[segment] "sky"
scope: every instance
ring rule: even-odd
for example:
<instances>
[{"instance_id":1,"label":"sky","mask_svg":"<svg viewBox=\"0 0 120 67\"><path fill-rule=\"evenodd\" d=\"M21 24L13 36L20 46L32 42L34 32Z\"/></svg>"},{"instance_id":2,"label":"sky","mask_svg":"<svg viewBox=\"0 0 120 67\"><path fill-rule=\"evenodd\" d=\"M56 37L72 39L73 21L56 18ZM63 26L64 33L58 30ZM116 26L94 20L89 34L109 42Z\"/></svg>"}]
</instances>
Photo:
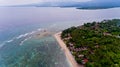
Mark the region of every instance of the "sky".
<instances>
[{"instance_id":1,"label":"sky","mask_svg":"<svg viewBox=\"0 0 120 67\"><path fill-rule=\"evenodd\" d=\"M90 1L92 0L0 0L0 6L5 6L12 5L16 5L29 4L43 2L57 2L66 1L64 2L70 1L81 2L85 2Z\"/></svg>"}]
</instances>

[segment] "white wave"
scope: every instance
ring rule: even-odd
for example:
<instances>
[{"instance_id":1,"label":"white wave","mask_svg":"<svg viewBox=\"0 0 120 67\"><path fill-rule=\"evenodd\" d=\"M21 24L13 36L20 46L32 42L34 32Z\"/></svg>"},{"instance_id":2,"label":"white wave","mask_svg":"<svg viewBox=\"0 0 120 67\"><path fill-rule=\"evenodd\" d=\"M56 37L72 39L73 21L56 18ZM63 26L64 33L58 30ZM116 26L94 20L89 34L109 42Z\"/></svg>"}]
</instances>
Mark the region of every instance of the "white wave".
<instances>
[{"instance_id":1,"label":"white wave","mask_svg":"<svg viewBox=\"0 0 120 67\"><path fill-rule=\"evenodd\" d=\"M1 44L0 43L0 48L3 46L7 43L9 43L15 40L16 39L21 39L19 38L25 37L30 35L31 36L27 38L22 41L21 41L20 45L21 45L26 41L32 37L32 35L39 31L40 31L44 30L43 31L45 30L40 28L36 30L28 33L22 34L17 37L12 38L11 40L5 41Z\"/></svg>"},{"instance_id":2,"label":"white wave","mask_svg":"<svg viewBox=\"0 0 120 67\"><path fill-rule=\"evenodd\" d=\"M24 42L31 38L30 36L29 38L27 38L22 41L21 41L20 45L23 45Z\"/></svg>"},{"instance_id":3,"label":"white wave","mask_svg":"<svg viewBox=\"0 0 120 67\"><path fill-rule=\"evenodd\" d=\"M40 28L38 29L37 30L37 31L41 31L43 29Z\"/></svg>"},{"instance_id":4,"label":"white wave","mask_svg":"<svg viewBox=\"0 0 120 67\"><path fill-rule=\"evenodd\" d=\"M40 28L36 30L28 33L22 34L17 37L16 38L16 39L20 39L20 38L28 36L33 34L39 31L42 31L42 29Z\"/></svg>"},{"instance_id":5,"label":"white wave","mask_svg":"<svg viewBox=\"0 0 120 67\"><path fill-rule=\"evenodd\" d=\"M47 30L47 28L41 29L42 28L37 29L36 33L37 32L41 32L40 31L42 32L46 30Z\"/></svg>"},{"instance_id":6,"label":"white wave","mask_svg":"<svg viewBox=\"0 0 120 67\"><path fill-rule=\"evenodd\" d=\"M12 40L5 41L8 43L13 41L15 39L10 39Z\"/></svg>"},{"instance_id":7,"label":"white wave","mask_svg":"<svg viewBox=\"0 0 120 67\"><path fill-rule=\"evenodd\" d=\"M0 48L6 44L7 43L13 42L14 40L14 38L10 39L12 40L4 41L1 45L0 43Z\"/></svg>"},{"instance_id":8,"label":"white wave","mask_svg":"<svg viewBox=\"0 0 120 67\"><path fill-rule=\"evenodd\" d=\"M22 35L19 36L15 38L18 39L19 39L24 36Z\"/></svg>"},{"instance_id":9,"label":"white wave","mask_svg":"<svg viewBox=\"0 0 120 67\"><path fill-rule=\"evenodd\" d=\"M4 46L5 45L5 41L4 43L0 44L0 48Z\"/></svg>"},{"instance_id":10,"label":"white wave","mask_svg":"<svg viewBox=\"0 0 120 67\"><path fill-rule=\"evenodd\" d=\"M19 38L25 37L29 35L29 33L25 33L27 34L18 35L20 36L16 37L16 39L21 39Z\"/></svg>"},{"instance_id":11,"label":"white wave","mask_svg":"<svg viewBox=\"0 0 120 67\"><path fill-rule=\"evenodd\" d=\"M30 34L28 33L27 33L23 35L24 37Z\"/></svg>"},{"instance_id":12,"label":"white wave","mask_svg":"<svg viewBox=\"0 0 120 67\"><path fill-rule=\"evenodd\" d=\"M29 34L33 34L37 32L36 31L33 31Z\"/></svg>"}]
</instances>

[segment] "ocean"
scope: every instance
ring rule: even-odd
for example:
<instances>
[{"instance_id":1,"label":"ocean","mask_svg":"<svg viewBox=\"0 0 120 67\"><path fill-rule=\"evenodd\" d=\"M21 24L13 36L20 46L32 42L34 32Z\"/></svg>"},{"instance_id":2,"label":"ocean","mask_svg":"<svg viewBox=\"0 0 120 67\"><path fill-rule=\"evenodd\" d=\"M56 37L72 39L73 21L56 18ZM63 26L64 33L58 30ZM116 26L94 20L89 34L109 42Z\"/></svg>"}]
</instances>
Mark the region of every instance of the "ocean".
<instances>
[{"instance_id":1,"label":"ocean","mask_svg":"<svg viewBox=\"0 0 120 67\"><path fill-rule=\"evenodd\" d=\"M62 50L57 42L53 36L54 33L61 31L69 27L74 26L82 25L82 24L93 21L100 21L106 19L120 19L120 8L103 9L95 10L84 10L72 8L62 8L36 7L0 7L0 67L70 67L70 65L69 61L64 54L64 51ZM44 33L47 31L49 33L45 34ZM44 35L40 35L43 34L44 34Z\"/></svg>"}]
</instances>

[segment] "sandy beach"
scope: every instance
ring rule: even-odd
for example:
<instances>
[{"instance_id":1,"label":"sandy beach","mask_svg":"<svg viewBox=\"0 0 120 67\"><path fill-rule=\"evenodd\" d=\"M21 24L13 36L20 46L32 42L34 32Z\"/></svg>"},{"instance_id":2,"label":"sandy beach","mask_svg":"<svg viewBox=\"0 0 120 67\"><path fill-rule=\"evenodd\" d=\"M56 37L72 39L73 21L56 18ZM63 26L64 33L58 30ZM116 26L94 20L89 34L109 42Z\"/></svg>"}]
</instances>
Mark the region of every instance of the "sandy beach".
<instances>
[{"instance_id":1,"label":"sandy beach","mask_svg":"<svg viewBox=\"0 0 120 67\"><path fill-rule=\"evenodd\" d=\"M54 35L54 36L58 42L61 48L64 52L67 58L71 64L71 67L85 67L82 65L78 65L78 64L75 60L73 56L69 50L66 45L63 41L60 36L61 34L61 32L57 33Z\"/></svg>"}]
</instances>

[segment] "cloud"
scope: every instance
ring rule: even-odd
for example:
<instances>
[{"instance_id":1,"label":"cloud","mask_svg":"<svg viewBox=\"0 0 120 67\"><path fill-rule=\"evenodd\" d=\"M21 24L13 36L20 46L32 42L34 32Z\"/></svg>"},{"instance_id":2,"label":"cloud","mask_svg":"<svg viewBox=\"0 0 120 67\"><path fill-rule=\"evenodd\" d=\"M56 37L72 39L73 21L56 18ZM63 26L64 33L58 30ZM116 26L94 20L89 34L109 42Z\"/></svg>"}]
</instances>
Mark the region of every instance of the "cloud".
<instances>
[{"instance_id":1,"label":"cloud","mask_svg":"<svg viewBox=\"0 0 120 67\"><path fill-rule=\"evenodd\" d=\"M92 1L90 0L44 0L44 2L71 2L69 1L81 2Z\"/></svg>"},{"instance_id":2,"label":"cloud","mask_svg":"<svg viewBox=\"0 0 120 67\"><path fill-rule=\"evenodd\" d=\"M42 0L0 0L0 5L15 5L24 4L28 4L33 3L42 2Z\"/></svg>"},{"instance_id":3,"label":"cloud","mask_svg":"<svg viewBox=\"0 0 120 67\"><path fill-rule=\"evenodd\" d=\"M0 5L15 5L28 4L34 3L45 2L71 2L69 1L81 2L92 1L90 0L0 0Z\"/></svg>"}]
</instances>

